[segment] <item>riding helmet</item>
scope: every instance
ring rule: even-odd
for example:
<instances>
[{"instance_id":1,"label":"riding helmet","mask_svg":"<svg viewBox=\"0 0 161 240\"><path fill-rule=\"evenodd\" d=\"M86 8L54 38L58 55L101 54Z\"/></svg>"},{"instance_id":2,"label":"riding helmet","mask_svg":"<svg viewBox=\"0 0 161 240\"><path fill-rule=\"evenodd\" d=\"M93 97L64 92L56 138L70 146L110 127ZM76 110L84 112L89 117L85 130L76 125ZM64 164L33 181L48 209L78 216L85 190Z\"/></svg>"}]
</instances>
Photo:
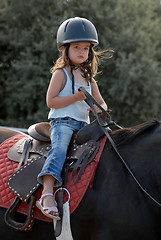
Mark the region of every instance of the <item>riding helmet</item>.
<instances>
[{"instance_id":1,"label":"riding helmet","mask_svg":"<svg viewBox=\"0 0 161 240\"><path fill-rule=\"evenodd\" d=\"M70 18L63 22L60 26L57 32L57 42L58 50L62 45L75 42L90 42L93 46L97 46L99 44L97 32L95 26L88 20L84 18L76 17L72 18Z\"/></svg>"}]
</instances>

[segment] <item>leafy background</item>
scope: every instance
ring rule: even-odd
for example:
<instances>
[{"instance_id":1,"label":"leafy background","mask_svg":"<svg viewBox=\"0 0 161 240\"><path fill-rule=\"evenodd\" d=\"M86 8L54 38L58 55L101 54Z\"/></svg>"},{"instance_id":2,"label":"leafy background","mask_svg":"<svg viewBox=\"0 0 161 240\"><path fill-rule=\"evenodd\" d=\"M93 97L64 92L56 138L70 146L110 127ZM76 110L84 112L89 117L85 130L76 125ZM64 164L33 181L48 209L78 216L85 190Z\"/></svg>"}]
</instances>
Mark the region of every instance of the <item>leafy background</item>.
<instances>
[{"instance_id":1,"label":"leafy background","mask_svg":"<svg viewBox=\"0 0 161 240\"><path fill-rule=\"evenodd\" d=\"M97 49L114 49L114 54L111 60L103 59L99 68L101 72L96 78L101 92L108 105L112 110L112 118L119 124L125 126L131 126L153 118L161 118L161 29L161 5L159 0L114 0L92 0L92 2L87 0L30 0L26 1L22 0L1 0L0 3L0 108L0 125L6 126L27 128L32 124L43 121L48 121L47 116L49 111L46 105L46 93L51 76L50 69L58 57L58 51L56 45L56 35L59 25L68 18L78 16L87 18L94 23L97 29L100 43Z\"/></svg>"}]
</instances>

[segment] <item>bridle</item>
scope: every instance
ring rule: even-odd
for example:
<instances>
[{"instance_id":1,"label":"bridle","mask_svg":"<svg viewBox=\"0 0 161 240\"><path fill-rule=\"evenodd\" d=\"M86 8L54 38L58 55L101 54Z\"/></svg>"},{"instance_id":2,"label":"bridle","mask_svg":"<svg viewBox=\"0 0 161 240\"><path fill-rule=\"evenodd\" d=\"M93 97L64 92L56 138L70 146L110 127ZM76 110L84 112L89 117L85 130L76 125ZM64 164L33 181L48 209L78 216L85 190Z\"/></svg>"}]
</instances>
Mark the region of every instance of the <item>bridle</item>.
<instances>
[{"instance_id":1,"label":"bridle","mask_svg":"<svg viewBox=\"0 0 161 240\"><path fill-rule=\"evenodd\" d=\"M101 127L104 133L107 137L113 148L120 159L125 167L128 171L136 183L143 192L155 203L161 207L161 203L158 202L152 195L148 193L145 189L140 183L127 164L119 152L119 151L110 135L108 130L109 126L113 125L120 129L122 129L122 127L115 123L112 119L109 113L112 111L110 110L105 111L90 94L82 87L81 86L78 90L83 92L84 93L86 97L85 102L92 108L98 123ZM97 113L94 105L95 105L103 112L100 114Z\"/></svg>"}]
</instances>

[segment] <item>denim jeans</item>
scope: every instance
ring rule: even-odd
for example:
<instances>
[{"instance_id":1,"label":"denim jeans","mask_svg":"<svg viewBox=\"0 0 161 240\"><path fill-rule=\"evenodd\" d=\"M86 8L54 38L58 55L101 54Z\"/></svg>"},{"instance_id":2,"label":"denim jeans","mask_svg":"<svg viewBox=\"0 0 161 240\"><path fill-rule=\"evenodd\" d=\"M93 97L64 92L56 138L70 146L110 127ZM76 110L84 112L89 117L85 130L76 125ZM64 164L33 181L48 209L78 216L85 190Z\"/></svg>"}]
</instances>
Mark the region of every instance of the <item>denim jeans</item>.
<instances>
[{"instance_id":1,"label":"denim jeans","mask_svg":"<svg viewBox=\"0 0 161 240\"><path fill-rule=\"evenodd\" d=\"M50 131L51 145L51 149L48 154L47 158L41 171L38 176L38 182L42 184L43 184L43 176L46 175L50 175L54 177L55 179L54 187L62 186L62 182L61 173L64 163L66 159L67 150L72 136L74 132L76 132L86 125L86 123L85 122L77 121L71 118L67 117L64 118L59 118L53 119L50 123L51 127Z\"/></svg>"}]
</instances>

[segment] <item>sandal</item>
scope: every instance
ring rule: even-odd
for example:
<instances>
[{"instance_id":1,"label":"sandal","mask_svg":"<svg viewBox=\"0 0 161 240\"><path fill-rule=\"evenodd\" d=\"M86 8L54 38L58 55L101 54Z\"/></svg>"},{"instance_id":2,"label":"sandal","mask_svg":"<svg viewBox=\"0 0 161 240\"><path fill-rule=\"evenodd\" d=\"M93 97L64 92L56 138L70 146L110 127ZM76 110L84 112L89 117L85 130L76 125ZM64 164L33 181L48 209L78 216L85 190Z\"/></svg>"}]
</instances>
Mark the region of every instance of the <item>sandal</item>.
<instances>
[{"instance_id":1,"label":"sandal","mask_svg":"<svg viewBox=\"0 0 161 240\"><path fill-rule=\"evenodd\" d=\"M53 194L51 193L45 193L47 194L42 194L40 199L37 201L36 200L36 205L41 211L44 215L50 218L60 220L59 214L58 210L56 206L50 207L43 207L43 205L42 205L44 197L49 196L53 196ZM50 214L51 211L52 213L52 211L56 213L54 214L58 214L56 215Z\"/></svg>"}]
</instances>

